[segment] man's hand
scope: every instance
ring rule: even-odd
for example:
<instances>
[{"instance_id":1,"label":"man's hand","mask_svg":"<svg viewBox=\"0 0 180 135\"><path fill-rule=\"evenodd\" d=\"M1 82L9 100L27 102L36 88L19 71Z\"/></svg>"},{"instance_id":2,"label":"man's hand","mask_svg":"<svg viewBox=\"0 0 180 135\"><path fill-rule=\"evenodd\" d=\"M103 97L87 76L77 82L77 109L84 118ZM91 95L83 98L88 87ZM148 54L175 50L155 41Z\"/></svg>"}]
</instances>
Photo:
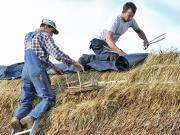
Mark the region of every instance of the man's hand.
<instances>
[{"instance_id":1,"label":"man's hand","mask_svg":"<svg viewBox=\"0 0 180 135\"><path fill-rule=\"evenodd\" d=\"M63 69L59 67L55 66L51 68L58 74L63 74Z\"/></svg>"},{"instance_id":2,"label":"man's hand","mask_svg":"<svg viewBox=\"0 0 180 135\"><path fill-rule=\"evenodd\" d=\"M120 48L117 52L117 53L119 56L123 56L127 54L122 50Z\"/></svg>"},{"instance_id":3,"label":"man's hand","mask_svg":"<svg viewBox=\"0 0 180 135\"><path fill-rule=\"evenodd\" d=\"M148 40L144 40L144 50L146 50L149 46L149 41Z\"/></svg>"},{"instance_id":4,"label":"man's hand","mask_svg":"<svg viewBox=\"0 0 180 135\"><path fill-rule=\"evenodd\" d=\"M144 32L139 28L136 30L135 30L139 37L144 40L144 50L148 48L149 45L149 41L148 41L146 36Z\"/></svg>"},{"instance_id":5,"label":"man's hand","mask_svg":"<svg viewBox=\"0 0 180 135\"><path fill-rule=\"evenodd\" d=\"M73 64L79 71L83 71L84 73L84 67L78 62L74 62Z\"/></svg>"},{"instance_id":6,"label":"man's hand","mask_svg":"<svg viewBox=\"0 0 180 135\"><path fill-rule=\"evenodd\" d=\"M123 56L127 54L122 50L118 48L113 40L113 36L116 34L114 32L108 31L106 38L106 42L111 49L113 51L119 55L119 56Z\"/></svg>"}]
</instances>

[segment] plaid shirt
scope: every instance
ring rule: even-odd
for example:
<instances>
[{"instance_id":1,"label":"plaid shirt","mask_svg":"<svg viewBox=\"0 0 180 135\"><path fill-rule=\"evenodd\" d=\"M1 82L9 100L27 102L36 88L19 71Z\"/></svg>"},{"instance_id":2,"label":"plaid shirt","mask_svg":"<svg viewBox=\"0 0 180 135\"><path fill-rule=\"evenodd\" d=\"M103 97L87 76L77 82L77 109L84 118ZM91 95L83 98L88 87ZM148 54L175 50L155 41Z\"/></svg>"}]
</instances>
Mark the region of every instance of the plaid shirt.
<instances>
[{"instance_id":1,"label":"plaid shirt","mask_svg":"<svg viewBox=\"0 0 180 135\"><path fill-rule=\"evenodd\" d=\"M45 32L40 29L39 29L32 33L35 33L31 41L28 40L29 36L29 32L25 37L24 43L25 45L25 50L29 49L33 50L40 60L44 61L46 63L50 66L53 67L54 65L53 63L49 61L49 55L50 55L56 59L56 60L61 61L64 63L71 64L75 61L70 58L70 57L60 50L58 46L55 45L53 38L49 34Z\"/></svg>"}]
</instances>

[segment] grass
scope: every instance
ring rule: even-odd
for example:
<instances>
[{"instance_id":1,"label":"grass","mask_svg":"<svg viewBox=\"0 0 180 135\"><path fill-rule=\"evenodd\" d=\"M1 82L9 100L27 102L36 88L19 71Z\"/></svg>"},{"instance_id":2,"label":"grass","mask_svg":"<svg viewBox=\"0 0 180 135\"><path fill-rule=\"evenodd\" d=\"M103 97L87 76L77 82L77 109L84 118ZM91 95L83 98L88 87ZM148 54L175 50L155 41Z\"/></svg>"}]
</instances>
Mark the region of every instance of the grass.
<instances>
[{"instance_id":1,"label":"grass","mask_svg":"<svg viewBox=\"0 0 180 135\"><path fill-rule=\"evenodd\" d=\"M37 134L56 135L89 135L93 134L100 135L137 135L150 135L154 134L161 135L180 135L180 54L175 52L166 52L156 55L150 54L144 63L126 72L100 72L93 71L85 73L82 80L87 80L93 77L98 79L98 81L102 82L103 87L98 90L91 91L74 95L69 94L66 90L63 92L59 91L58 83L59 77L58 75L51 76L52 86L57 91L57 102L55 107L45 115L41 121L41 125ZM6 135L10 133L9 123L19 100L21 84L21 80L16 80L8 81L4 80L0 82L0 135ZM66 85L63 80L64 76L60 76L62 84L60 85Z\"/></svg>"}]
</instances>

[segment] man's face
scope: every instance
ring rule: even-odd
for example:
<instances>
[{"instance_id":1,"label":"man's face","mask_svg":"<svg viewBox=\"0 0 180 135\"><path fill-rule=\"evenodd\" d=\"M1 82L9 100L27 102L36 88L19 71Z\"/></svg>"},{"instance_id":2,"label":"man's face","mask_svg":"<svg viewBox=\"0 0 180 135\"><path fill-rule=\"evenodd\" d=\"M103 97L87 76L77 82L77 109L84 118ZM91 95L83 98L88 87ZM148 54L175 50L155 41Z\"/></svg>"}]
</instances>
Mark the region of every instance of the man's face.
<instances>
[{"instance_id":1,"label":"man's face","mask_svg":"<svg viewBox=\"0 0 180 135\"><path fill-rule=\"evenodd\" d=\"M52 27L48 25L45 26L45 31L51 35L52 36L53 36L55 29Z\"/></svg>"},{"instance_id":2,"label":"man's face","mask_svg":"<svg viewBox=\"0 0 180 135\"><path fill-rule=\"evenodd\" d=\"M135 15L132 10L133 9L127 9L126 11L122 13L123 15L123 19L127 22L131 21L131 20L134 16Z\"/></svg>"}]
</instances>

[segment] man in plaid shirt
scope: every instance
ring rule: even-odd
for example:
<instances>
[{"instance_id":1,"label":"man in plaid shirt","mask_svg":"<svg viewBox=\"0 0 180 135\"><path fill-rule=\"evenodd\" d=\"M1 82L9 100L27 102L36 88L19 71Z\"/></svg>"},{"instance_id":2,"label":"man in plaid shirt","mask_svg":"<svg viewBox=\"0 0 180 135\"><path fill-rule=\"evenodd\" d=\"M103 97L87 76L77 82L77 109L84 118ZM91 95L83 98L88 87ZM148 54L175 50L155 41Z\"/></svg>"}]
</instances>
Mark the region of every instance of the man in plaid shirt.
<instances>
[{"instance_id":1,"label":"man in plaid shirt","mask_svg":"<svg viewBox=\"0 0 180 135\"><path fill-rule=\"evenodd\" d=\"M84 70L82 65L80 63L76 62L63 52L59 49L59 47L55 45L53 38L52 39L53 34L58 34L58 31L54 22L50 20L46 19L43 19L39 29L33 32L29 32L25 37L24 43L25 45L25 62L22 73L22 92L19 106L16 111L15 116L12 118L11 125L14 130L14 132L18 132L22 130L22 128L26 127L27 128L31 128L33 124L34 120L39 118L53 106L55 102L55 95L53 91L51 89L51 82L46 70L47 68L51 68L53 69L58 73L62 73L62 69L58 67L56 67L53 63L49 61L49 55L50 55L56 59L56 60L61 61L66 64L72 64L79 70ZM36 94L38 96L42 99L40 103L38 103L32 110L32 103L35 97Z\"/></svg>"}]
</instances>

